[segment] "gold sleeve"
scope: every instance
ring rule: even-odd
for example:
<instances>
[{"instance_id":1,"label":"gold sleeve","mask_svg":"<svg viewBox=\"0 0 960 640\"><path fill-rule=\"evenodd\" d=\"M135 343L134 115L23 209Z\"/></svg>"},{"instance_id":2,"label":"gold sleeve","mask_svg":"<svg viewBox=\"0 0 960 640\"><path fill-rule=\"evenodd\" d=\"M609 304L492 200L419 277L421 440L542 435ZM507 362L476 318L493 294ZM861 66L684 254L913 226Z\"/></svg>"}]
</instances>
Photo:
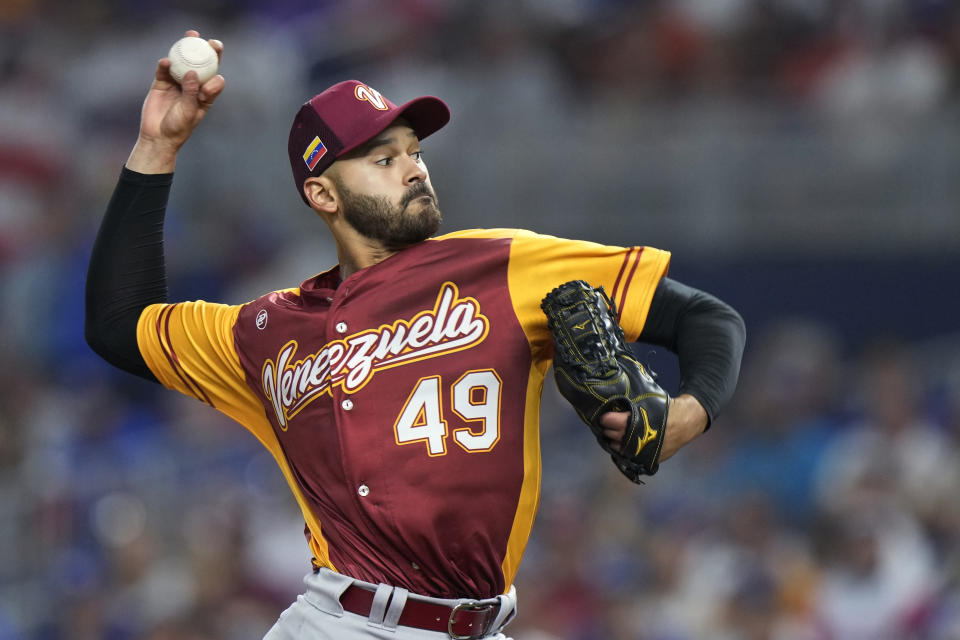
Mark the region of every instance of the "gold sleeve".
<instances>
[{"instance_id":1,"label":"gold sleeve","mask_svg":"<svg viewBox=\"0 0 960 640\"><path fill-rule=\"evenodd\" d=\"M138 342L141 353L149 368L164 386L195 398L215 408L256 432L255 426L264 423L263 408L245 382L245 375L239 361L234 340L233 328L241 307L197 301L172 304L157 304L149 306L142 312L138 325Z\"/></svg>"},{"instance_id":2,"label":"gold sleeve","mask_svg":"<svg viewBox=\"0 0 960 640\"><path fill-rule=\"evenodd\" d=\"M544 347L552 342L540 304L543 297L555 287L572 280L583 280L595 287L602 286L617 307L619 320L628 341L636 341L644 326L655 289L669 267L671 253L651 247L640 246L624 247L604 245L585 241L571 240L514 229L473 229L449 233L443 238L503 238L511 241L508 281L512 303L536 358L540 357Z\"/></svg>"},{"instance_id":3,"label":"gold sleeve","mask_svg":"<svg viewBox=\"0 0 960 640\"><path fill-rule=\"evenodd\" d=\"M628 341L636 341L644 326L654 291L669 267L670 253L655 248L638 246L628 247L608 246L585 241L567 240L518 230L512 242L509 275L509 284L515 309L533 347L541 346L551 340L540 304L543 297L556 286L571 280L583 280L595 287L602 286L617 307L619 320Z\"/></svg>"},{"instance_id":4,"label":"gold sleeve","mask_svg":"<svg viewBox=\"0 0 960 640\"><path fill-rule=\"evenodd\" d=\"M241 307L197 301L172 304L158 304L147 307L141 315L138 326L138 344L146 363L162 384L210 405L243 425L270 451L284 475L313 534L310 546L317 560L326 566L331 566L319 521L311 509L273 431L262 404L246 384L245 375L238 356L233 331Z\"/></svg>"}]
</instances>

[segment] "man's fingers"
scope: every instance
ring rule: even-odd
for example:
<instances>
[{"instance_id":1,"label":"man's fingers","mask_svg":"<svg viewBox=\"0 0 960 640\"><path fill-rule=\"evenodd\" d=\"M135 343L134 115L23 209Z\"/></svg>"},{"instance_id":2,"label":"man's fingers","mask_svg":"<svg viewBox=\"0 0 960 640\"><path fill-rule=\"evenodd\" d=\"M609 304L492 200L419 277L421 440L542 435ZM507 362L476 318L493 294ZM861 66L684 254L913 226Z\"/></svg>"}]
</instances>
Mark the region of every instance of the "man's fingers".
<instances>
[{"instance_id":1,"label":"man's fingers","mask_svg":"<svg viewBox=\"0 0 960 640\"><path fill-rule=\"evenodd\" d=\"M199 77L196 71L191 69L185 73L180 84L184 94L191 96L195 96L199 93L200 87Z\"/></svg>"},{"instance_id":2,"label":"man's fingers","mask_svg":"<svg viewBox=\"0 0 960 640\"><path fill-rule=\"evenodd\" d=\"M600 416L600 422L603 427L611 429L619 429L621 432L626 429L630 414L629 412L610 411Z\"/></svg>"},{"instance_id":3,"label":"man's fingers","mask_svg":"<svg viewBox=\"0 0 960 640\"><path fill-rule=\"evenodd\" d=\"M618 450L624 434L626 431L630 414L629 412L608 412L600 416L600 424L603 428L603 435L613 443L613 448Z\"/></svg>"},{"instance_id":4,"label":"man's fingers","mask_svg":"<svg viewBox=\"0 0 960 640\"><path fill-rule=\"evenodd\" d=\"M207 106L212 104L222 91L225 85L225 78L221 75L217 74L202 85L198 95L198 99L202 105Z\"/></svg>"},{"instance_id":5,"label":"man's fingers","mask_svg":"<svg viewBox=\"0 0 960 640\"><path fill-rule=\"evenodd\" d=\"M198 74L195 70L190 70L184 75L180 84L181 88L181 94L178 101L179 102L182 115L186 118L186 122L193 122L197 116L197 112L202 108L200 93L200 86Z\"/></svg>"},{"instance_id":6,"label":"man's fingers","mask_svg":"<svg viewBox=\"0 0 960 640\"><path fill-rule=\"evenodd\" d=\"M214 39L207 40L217 53L218 59L218 64L222 59L222 55L224 46L221 40Z\"/></svg>"},{"instance_id":7,"label":"man's fingers","mask_svg":"<svg viewBox=\"0 0 960 640\"><path fill-rule=\"evenodd\" d=\"M604 429L604 435L607 439L611 441L611 447L615 450L619 452L624 432L623 430Z\"/></svg>"},{"instance_id":8,"label":"man's fingers","mask_svg":"<svg viewBox=\"0 0 960 640\"><path fill-rule=\"evenodd\" d=\"M155 73L155 81L171 84L175 84L175 81L170 74L171 59L165 57L158 60L157 67Z\"/></svg>"}]
</instances>

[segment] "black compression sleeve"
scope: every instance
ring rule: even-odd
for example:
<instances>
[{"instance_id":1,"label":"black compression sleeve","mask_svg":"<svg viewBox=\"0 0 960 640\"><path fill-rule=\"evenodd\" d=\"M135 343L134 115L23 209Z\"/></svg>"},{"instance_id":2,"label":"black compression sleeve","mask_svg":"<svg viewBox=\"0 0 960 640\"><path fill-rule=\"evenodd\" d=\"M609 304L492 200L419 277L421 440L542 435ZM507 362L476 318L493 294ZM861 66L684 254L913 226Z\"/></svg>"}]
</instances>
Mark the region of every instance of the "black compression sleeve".
<instances>
[{"instance_id":1,"label":"black compression sleeve","mask_svg":"<svg viewBox=\"0 0 960 640\"><path fill-rule=\"evenodd\" d=\"M741 316L730 306L711 295L668 278L663 278L655 291L645 326L639 337L639 341L662 346L677 354L681 376L679 392L693 395L705 409L711 422L732 396L737 382L745 340L745 325Z\"/></svg>"},{"instance_id":2,"label":"black compression sleeve","mask_svg":"<svg viewBox=\"0 0 960 640\"><path fill-rule=\"evenodd\" d=\"M152 381L157 381L142 357L137 342L137 326L142 310L151 304L167 301L167 288L163 247L163 222L173 174L145 175L124 168L108 206L93 248L86 281L85 337L91 348L108 362L126 371Z\"/></svg>"}]
</instances>

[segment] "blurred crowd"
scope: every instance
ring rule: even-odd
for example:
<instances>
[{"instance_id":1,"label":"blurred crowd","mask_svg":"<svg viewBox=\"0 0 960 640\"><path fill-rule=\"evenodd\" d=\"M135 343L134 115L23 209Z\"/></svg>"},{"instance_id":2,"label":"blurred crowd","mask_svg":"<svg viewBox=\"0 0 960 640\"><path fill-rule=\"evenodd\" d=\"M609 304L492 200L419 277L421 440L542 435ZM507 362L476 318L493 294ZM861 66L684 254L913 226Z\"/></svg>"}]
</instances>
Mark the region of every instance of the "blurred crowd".
<instances>
[{"instance_id":1,"label":"blurred crowd","mask_svg":"<svg viewBox=\"0 0 960 640\"><path fill-rule=\"evenodd\" d=\"M201 405L111 369L88 350L82 334L84 276L95 230L136 131L139 109L156 61L186 27L224 40L228 89L180 158L166 226L171 297L241 302L272 289L291 286L336 262L333 247L294 194L285 153L286 131L299 103L326 85L349 76L365 79L398 102L429 91L451 102L455 120L426 150L448 229L502 224L608 242L651 244L675 251L677 266L695 255L719 272L733 251L741 264L774 251L813 255L895 251L919 263L960 249L957 110L960 73L960 4L946 0L492 0L220 1L178 2L6 0L0 5L0 410L0 639L194 640L259 638L297 594L309 563L300 514L271 458L247 432ZM758 292L729 287L715 294L747 302L748 347L737 397L706 435L671 460L641 488L617 474L548 381L543 411L544 480L541 511L517 582L521 611L510 632L516 640L944 640L960 638L960 412L960 334L949 327L956 300L930 300L928 308L897 309L908 282L898 282L874 302L871 325L840 331L827 304L798 311L765 307ZM903 335L886 323L899 311L919 318L946 317L921 334ZM825 298L846 295L824 283L783 281L781 288L816 286Z\"/></svg>"},{"instance_id":2,"label":"blurred crowd","mask_svg":"<svg viewBox=\"0 0 960 640\"><path fill-rule=\"evenodd\" d=\"M960 398L956 375L923 371L927 349L880 339L851 354L828 325L809 319L787 318L754 334L735 401L702 438L664 465L659 474L638 490L589 456L589 437L569 432L580 444L554 443L545 429L548 489L519 587L527 615L514 631L517 638L531 640L598 638L658 640L678 639L781 640L960 638L958 542L960 538L960 509L955 498L960 468L958 437Z\"/></svg>"}]
</instances>

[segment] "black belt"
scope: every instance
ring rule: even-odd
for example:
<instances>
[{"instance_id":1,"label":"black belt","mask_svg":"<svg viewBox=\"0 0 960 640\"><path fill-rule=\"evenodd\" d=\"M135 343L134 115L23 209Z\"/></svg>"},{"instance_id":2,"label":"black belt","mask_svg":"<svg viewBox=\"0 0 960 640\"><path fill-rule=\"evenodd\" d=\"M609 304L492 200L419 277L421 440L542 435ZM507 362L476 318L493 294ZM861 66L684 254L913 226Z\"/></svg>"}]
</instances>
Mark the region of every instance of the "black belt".
<instances>
[{"instance_id":1,"label":"black belt","mask_svg":"<svg viewBox=\"0 0 960 640\"><path fill-rule=\"evenodd\" d=\"M399 625L434 631L444 632L457 640L479 639L485 637L491 630L500 608L499 602L483 601L466 601L450 606L408 598L398 621ZM346 611L368 617L375 597L375 592L353 584L344 591L340 599L340 603Z\"/></svg>"}]
</instances>

